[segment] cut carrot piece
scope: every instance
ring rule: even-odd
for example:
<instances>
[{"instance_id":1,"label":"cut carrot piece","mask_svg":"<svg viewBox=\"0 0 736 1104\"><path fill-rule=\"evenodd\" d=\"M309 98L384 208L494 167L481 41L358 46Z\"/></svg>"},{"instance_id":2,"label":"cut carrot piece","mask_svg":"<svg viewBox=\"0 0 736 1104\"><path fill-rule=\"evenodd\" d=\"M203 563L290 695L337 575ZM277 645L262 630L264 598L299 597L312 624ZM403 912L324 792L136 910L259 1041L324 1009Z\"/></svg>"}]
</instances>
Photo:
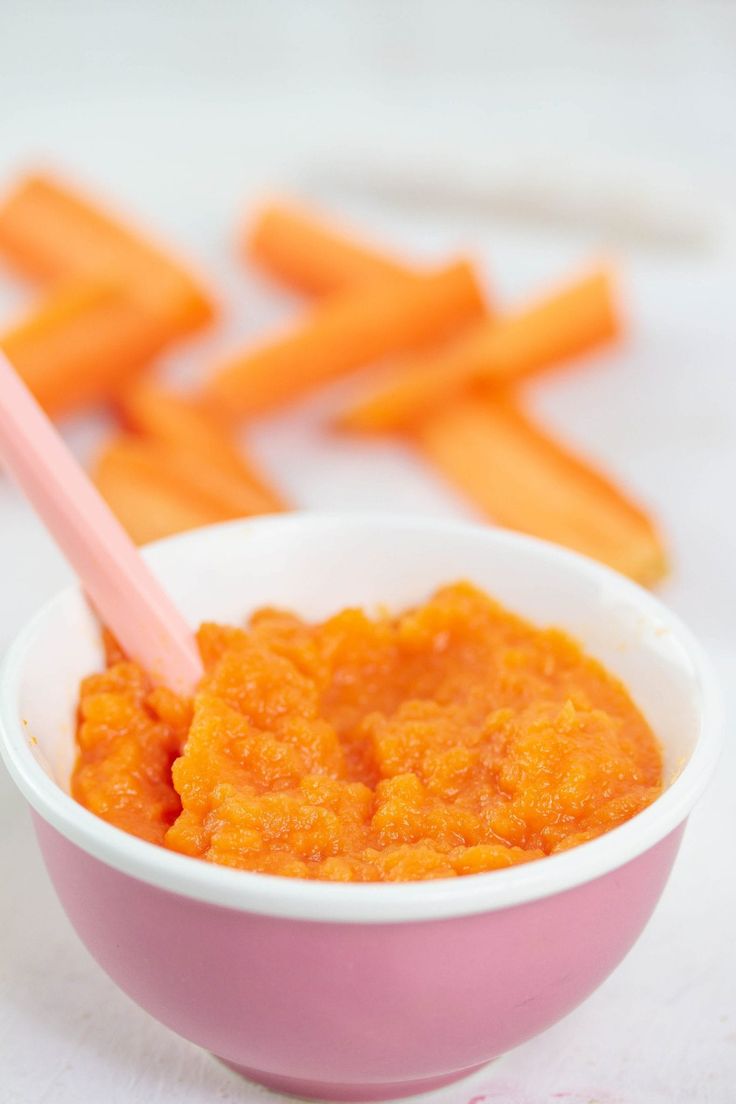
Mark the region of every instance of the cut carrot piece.
<instances>
[{"instance_id":1,"label":"cut carrot piece","mask_svg":"<svg viewBox=\"0 0 736 1104\"><path fill-rule=\"evenodd\" d=\"M474 382L507 384L596 348L618 336L620 327L609 275L601 269L511 316L495 321L480 322L439 351L414 360L391 384L344 415L339 423L347 428L373 432L385 431L408 425Z\"/></svg>"},{"instance_id":2,"label":"cut carrot piece","mask_svg":"<svg viewBox=\"0 0 736 1104\"><path fill-rule=\"evenodd\" d=\"M114 286L100 282L79 280L53 290L28 316L0 337L0 345L39 402L52 417L84 409L109 399L160 351L164 342L160 325L143 312Z\"/></svg>"},{"instance_id":3,"label":"cut carrot piece","mask_svg":"<svg viewBox=\"0 0 736 1104\"><path fill-rule=\"evenodd\" d=\"M247 459L233 441L228 428L197 399L174 393L143 380L121 396L121 410L126 424L135 431L149 438L188 452L205 467L219 469L224 480L234 485L243 484L243 497L249 497L252 503L251 512L274 512L285 508L284 500Z\"/></svg>"},{"instance_id":4,"label":"cut carrot piece","mask_svg":"<svg viewBox=\"0 0 736 1104\"><path fill-rule=\"evenodd\" d=\"M666 573L666 556L652 520L614 484L532 424L507 395L496 399L474 398L458 400L417 427L417 438L425 455L488 516L500 525L559 543L597 559L646 585L653 584Z\"/></svg>"},{"instance_id":5,"label":"cut carrot piece","mask_svg":"<svg viewBox=\"0 0 736 1104\"><path fill-rule=\"evenodd\" d=\"M407 274L409 267L345 233L340 228L327 223L296 207L275 203L262 208L247 232L245 244L246 255L270 276L299 292L316 295L331 294L375 280Z\"/></svg>"},{"instance_id":6,"label":"cut carrot piece","mask_svg":"<svg viewBox=\"0 0 736 1104\"><path fill-rule=\"evenodd\" d=\"M429 340L439 340L484 312L482 295L469 263L457 262L438 273L421 277L397 277L375 282L344 293L318 307L302 323L279 338L229 360L212 378L206 392L219 408L235 415L253 415L272 409L354 369Z\"/></svg>"},{"instance_id":7,"label":"cut carrot piece","mask_svg":"<svg viewBox=\"0 0 736 1104\"><path fill-rule=\"evenodd\" d=\"M234 518L273 512L275 508L272 499L265 497L262 491L251 483L217 465L208 463L205 458L183 445L169 445L145 439L135 439L130 445L131 449L146 449L164 472L169 473L172 479L178 479L204 499L208 499L221 511L223 516Z\"/></svg>"},{"instance_id":8,"label":"cut carrot piece","mask_svg":"<svg viewBox=\"0 0 736 1104\"><path fill-rule=\"evenodd\" d=\"M101 453L93 468L93 478L99 489L130 534L137 543L145 543L174 533L240 516L250 511L242 511L223 493L208 485L206 476L191 480L192 472L201 470L195 458L188 469L180 454L159 443L121 437L110 442Z\"/></svg>"},{"instance_id":9,"label":"cut carrot piece","mask_svg":"<svg viewBox=\"0 0 736 1104\"><path fill-rule=\"evenodd\" d=\"M246 518L258 513L269 512L270 507L264 508L264 497L256 488L213 465L183 446L163 444L157 440L121 435L108 445L99 462L109 467L126 468L139 476L150 475L154 484L164 484L190 505L199 509L212 521L222 521L229 518Z\"/></svg>"},{"instance_id":10,"label":"cut carrot piece","mask_svg":"<svg viewBox=\"0 0 736 1104\"><path fill-rule=\"evenodd\" d=\"M211 319L214 309L202 289L177 261L64 185L49 176L29 176L0 205L0 252L21 271L34 279L51 283L82 277L104 280L119 284L142 310L159 321L170 338L181 336L200 327Z\"/></svg>"}]
</instances>

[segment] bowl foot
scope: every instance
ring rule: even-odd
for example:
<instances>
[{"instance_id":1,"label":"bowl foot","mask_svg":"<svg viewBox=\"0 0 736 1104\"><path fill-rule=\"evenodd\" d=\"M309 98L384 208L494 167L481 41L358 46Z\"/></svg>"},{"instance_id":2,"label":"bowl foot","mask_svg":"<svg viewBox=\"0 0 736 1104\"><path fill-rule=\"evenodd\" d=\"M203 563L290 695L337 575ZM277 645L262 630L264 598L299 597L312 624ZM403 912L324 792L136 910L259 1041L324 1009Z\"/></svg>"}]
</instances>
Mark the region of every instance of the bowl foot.
<instances>
[{"instance_id":1,"label":"bowl foot","mask_svg":"<svg viewBox=\"0 0 736 1104\"><path fill-rule=\"evenodd\" d=\"M486 1063L440 1076L408 1081L376 1083L343 1083L307 1080L272 1074L246 1067L218 1057L224 1065L244 1077L274 1091L302 1098L327 1101L362 1102L392 1100L431 1091L460 1080L482 1068Z\"/></svg>"}]
</instances>

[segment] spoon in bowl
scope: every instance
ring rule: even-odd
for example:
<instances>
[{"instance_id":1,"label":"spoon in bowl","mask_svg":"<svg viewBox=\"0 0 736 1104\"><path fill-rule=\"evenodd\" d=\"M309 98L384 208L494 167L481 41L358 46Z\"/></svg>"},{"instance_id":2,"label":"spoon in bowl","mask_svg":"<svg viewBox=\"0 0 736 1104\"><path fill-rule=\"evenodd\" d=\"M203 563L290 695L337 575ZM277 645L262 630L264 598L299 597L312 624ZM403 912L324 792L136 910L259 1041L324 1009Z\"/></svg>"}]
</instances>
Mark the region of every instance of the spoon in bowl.
<instances>
[{"instance_id":1,"label":"spoon in bowl","mask_svg":"<svg viewBox=\"0 0 736 1104\"><path fill-rule=\"evenodd\" d=\"M4 354L0 350L0 456L78 576L97 613L114 634L125 653L146 669L154 679L181 693L191 693L203 670L192 632L116 517L111 511Z\"/></svg>"}]
</instances>

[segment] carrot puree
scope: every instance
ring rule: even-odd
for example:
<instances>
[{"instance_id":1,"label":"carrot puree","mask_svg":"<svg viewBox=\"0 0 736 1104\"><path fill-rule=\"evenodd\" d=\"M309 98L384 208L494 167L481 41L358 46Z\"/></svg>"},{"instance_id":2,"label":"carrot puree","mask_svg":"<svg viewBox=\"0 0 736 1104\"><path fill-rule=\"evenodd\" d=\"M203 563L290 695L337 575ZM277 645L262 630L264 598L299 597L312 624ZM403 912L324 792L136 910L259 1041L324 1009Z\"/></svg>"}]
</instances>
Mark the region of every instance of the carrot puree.
<instances>
[{"instance_id":1,"label":"carrot puree","mask_svg":"<svg viewBox=\"0 0 736 1104\"><path fill-rule=\"evenodd\" d=\"M333 881L403 881L463 875L511 866L575 846L624 822L656 798L662 787L662 762L657 740L620 682L558 629L541 630L513 615L469 583L440 588L427 603L396 616L347 609L316 625L287 612L263 608L244 629L204 623L197 634L206 672L193 701L152 686L145 672L108 647L108 670L83 680L80 697L77 760L71 784L76 799L102 818L135 835L184 854L251 871Z\"/></svg>"}]
</instances>

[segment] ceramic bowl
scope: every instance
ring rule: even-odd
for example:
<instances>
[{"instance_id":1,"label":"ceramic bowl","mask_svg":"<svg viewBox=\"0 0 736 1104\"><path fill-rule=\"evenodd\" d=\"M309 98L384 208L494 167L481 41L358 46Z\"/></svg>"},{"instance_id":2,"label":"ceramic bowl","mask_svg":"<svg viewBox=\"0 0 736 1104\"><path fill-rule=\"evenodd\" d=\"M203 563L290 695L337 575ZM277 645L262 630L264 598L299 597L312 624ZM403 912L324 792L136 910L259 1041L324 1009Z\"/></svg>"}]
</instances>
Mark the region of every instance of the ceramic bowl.
<instances>
[{"instance_id":1,"label":"ceramic bowl","mask_svg":"<svg viewBox=\"0 0 736 1104\"><path fill-rule=\"evenodd\" d=\"M668 878L688 815L715 767L719 734L719 703L706 657L685 627L653 596L600 565L545 543L486 527L384 516L300 514L230 523L166 540L145 551L149 561L193 626L205 619L238 622L259 605L282 605L314 620L349 605L404 607L425 600L438 585L467 578L537 624L563 627L623 680L664 745L667 788L651 807L600 838L541 861L485 874L409 884L322 884L238 871L166 851L112 827L76 803L67 792L74 753L74 719L79 680L102 664L98 627L78 588L67 589L45 606L11 646L0 676L2 752L12 776L29 803L46 866L71 923L98 963L133 1000L172 1029L262 1084L299 1095L342 1100L392 1098L447 1084L548 1027L585 999L622 959L643 929Z\"/></svg>"}]
</instances>

